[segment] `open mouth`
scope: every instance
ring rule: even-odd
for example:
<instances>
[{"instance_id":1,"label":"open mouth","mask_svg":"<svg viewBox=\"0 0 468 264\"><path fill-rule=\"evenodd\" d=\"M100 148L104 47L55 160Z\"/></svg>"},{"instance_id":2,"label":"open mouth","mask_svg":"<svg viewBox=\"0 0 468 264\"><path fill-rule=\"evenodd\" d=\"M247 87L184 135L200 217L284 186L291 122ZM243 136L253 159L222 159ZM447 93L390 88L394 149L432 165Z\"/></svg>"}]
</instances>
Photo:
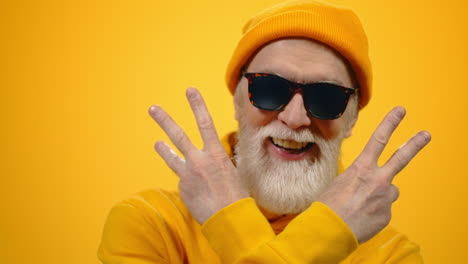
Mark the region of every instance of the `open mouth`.
<instances>
[{"instance_id":1,"label":"open mouth","mask_svg":"<svg viewBox=\"0 0 468 264\"><path fill-rule=\"evenodd\" d=\"M298 154L306 151L311 148L314 143L312 142L299 142L291 140L275 138L269 137L270 141L277 147L282 149L283 150L293 154Z\"/></svg>"}]
</instances>

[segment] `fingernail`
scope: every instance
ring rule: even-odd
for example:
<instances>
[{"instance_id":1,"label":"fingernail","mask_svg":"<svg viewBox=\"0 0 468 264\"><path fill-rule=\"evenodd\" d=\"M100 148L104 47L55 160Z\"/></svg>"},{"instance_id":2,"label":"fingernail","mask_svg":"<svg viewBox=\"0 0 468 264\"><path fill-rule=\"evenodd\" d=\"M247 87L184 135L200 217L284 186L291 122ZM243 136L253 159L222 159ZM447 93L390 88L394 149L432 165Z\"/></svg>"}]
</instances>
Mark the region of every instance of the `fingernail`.
<instances>
[{"instance_id":1,"label":"fingernail","mask_svg":"<svg viewBox=\"0 0 468 264\"><path fill-rule=\"evenodd\" d=\"M406 113L406 109L404 107L400 106L398 106L397 109L397 114L399 118L403 118L404 117Z\"/></svg>"},{"instance_id":2,"label":"fingernail","mask_svg":"<svg viewBox=\"0 0 468 264\"><path fill-rule=\"evenodd\" d=\"M157 141L156 143L155 141L154 148L155 150L159 152L160 151L163 146L164 148L165 142L161 141Z\"/></svg>"},{"instance_id":3,"label":"fingernail","mask_svg":"<svg viewBox=\"0 0 468 264\"><path fill-rule=\"evenodd\" d=\"M191 87L187 89L187 93L186 93L188 98L190 99L194 99L197 95L195 88Z\"/></svg>"},{"instance_id":4,"label":"fingernail","mask_svg":"<svg viewBox=\"0 0 468 264\"><path fill-rule=\"evenodd\" d=\"M427 142L431 141L431 135L430 133L426 131L421 131L423 132L419 132L423 135L425 142Z\"/></svg>"},{"instance_id":5,"label":"fingernail","mask_svg":"<svg viewBox=\"0 0 468 264\"><path fill-rule=\"evenodd\" d=\"M158 116L160 113L160 107L156 105L152 105L149 109L149 112L151 116Z\"/></svg>"}]
</instances>

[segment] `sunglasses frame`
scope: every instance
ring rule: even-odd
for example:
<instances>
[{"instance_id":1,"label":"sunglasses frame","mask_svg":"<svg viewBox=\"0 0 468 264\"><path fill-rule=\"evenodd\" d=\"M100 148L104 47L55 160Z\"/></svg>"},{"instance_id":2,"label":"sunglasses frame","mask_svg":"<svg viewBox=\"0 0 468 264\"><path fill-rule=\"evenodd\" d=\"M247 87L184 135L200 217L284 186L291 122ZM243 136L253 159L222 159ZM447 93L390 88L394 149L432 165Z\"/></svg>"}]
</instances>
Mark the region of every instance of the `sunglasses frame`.
<instances>
[{"instance_id":1,"label":"sunglasses frame","mask_svg":"<svg viewBox=\"0 0 468 264\"><path fill-rule=\"evenodd\" d=\"M310 83L306 84L296 83L284 78L274 74L265 73L261 73L243 72L242 76L246 77L248 81L248 95L250 103L254 106L260 109L270 111L279 111L283 109L291 100L295 93L302 93L304 88L309 88L316 84L324 84L330 85L343 90L346 97L345 102L345 106L342 112L341 112L335 116L329 118L325 117L319 116L311 112L305 104L305 100L303 103L305 108L310 115L316 118L324 120L331 120L339 118L345 111L349 100L350 95L358 92L359 88L350 88L342 86L332 83L324 82ZM288 84L288 87L290 91L290 96L287 101L287 103L282 105L277 108L272 110L263 108L255 104L256 103L252 100L251 85L254 79L259 77L273 77L283 81Z\"/></svg>"}]
</instances>

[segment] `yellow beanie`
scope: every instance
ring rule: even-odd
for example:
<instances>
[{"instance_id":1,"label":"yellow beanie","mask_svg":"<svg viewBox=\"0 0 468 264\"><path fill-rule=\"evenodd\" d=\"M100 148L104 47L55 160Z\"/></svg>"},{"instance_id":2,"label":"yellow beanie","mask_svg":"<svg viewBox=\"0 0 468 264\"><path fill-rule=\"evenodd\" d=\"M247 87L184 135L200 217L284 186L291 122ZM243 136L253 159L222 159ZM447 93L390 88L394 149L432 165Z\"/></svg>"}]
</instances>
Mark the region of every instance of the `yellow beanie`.
<instances>
[{"instance_id":1,"label":"yellow beanie","mask_svg":"<svg viewBox=\"0 0 468 264\"><path fill-rule=\"evenodd\" d=\"M370 60L368 54L368 45L367 38L359 19L352 10L335 6L321 1L305 0L295 0L278 4L259 13L248 21L243 29L243 35L236 48L227 67L226 80L228 87L233 95L239 80L241 69L259 48L271 41L287 37L304 37L316 40L329 46L341 54L350 64L359 83L360 89L359 108L364 107L368 102L371 94L372 72Z\"/></svg>"}]
</instances>

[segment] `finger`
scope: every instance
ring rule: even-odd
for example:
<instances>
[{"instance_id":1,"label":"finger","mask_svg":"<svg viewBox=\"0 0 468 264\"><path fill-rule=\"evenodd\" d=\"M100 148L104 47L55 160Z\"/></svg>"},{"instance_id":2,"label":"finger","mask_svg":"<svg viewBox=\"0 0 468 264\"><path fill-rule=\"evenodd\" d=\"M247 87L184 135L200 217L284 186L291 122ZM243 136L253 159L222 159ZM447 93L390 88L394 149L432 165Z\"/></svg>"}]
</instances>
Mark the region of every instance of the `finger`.
<instances>
[{"instance_id":1,"label":"finger","mask_svg":"<svg viewBox=\"0 0 468 264\"><path fill-rule=\"evenodd\" d=\"M217 134L214 124L210 115L208 111L205 103L201 95L197 89L190 87L192 88L188 88L186 94L188 99L197 122L198 127L205 147L222 147Z\"/></svg>"},{"instance_id":2,"label":"finger","mask_svg":"<svg viewBox=\"0 0 468 264\"><path fill-rule=\"evenodd\" d=\"M155 143L154 147L156 151L162 158L169 167L180 177L182 173L184 165L185 165L185 160L179 157L167 144L162 141L159 141Z\"/></svg>"},{"instance_id":3,"label":"finger","mask_svg":"<svg viewBox=\"0 0 468 264\"><path fill-rule=\"evenodd\" d=\"M175 122L161 107L154 105L150 107L149 112L152 117L165 132L168 135L172 142L182 153L185 156L196 148L195 148L186 134Z\"/></svg>"},{"instance_id":4,"label":"finger","mask_svg":"<svg viewBox=\"0 0 468 264\"><path fill-rule=\"evenodd\" d=\"M384 119L379 125L372 135L365 147L359 158L367 162L370 162L374 164L377 164L378 159L388 142L392 134L399 124L404 117L406 113L405 109L402 107L395 107L386 115Z\"/></svg>"},{"instance_id":5,"label":"finger","mask_svg":"<svg viewBox=\"0 0 468 264\"><path fill-rule=\"evenodd\" d=\"M414 136L407 142L398 149L390 158L382 168L388 171L389 179L391 181L393 180L394 176L398 173L415 157L418 152L422 149L429 143L431 139L431 135L426 131L421 131Z\"/></svg>"},{"instance_id":6,"label":"finger","mask_svg":"<svg viewBox=\"0 0 468 264\"><path fill-rule=\"evenodd\" d=\"M390 197L392 202L394 202L399 198L400 192L398 187L392 184L390 186Z\"/></svg>"}]
</instances>

